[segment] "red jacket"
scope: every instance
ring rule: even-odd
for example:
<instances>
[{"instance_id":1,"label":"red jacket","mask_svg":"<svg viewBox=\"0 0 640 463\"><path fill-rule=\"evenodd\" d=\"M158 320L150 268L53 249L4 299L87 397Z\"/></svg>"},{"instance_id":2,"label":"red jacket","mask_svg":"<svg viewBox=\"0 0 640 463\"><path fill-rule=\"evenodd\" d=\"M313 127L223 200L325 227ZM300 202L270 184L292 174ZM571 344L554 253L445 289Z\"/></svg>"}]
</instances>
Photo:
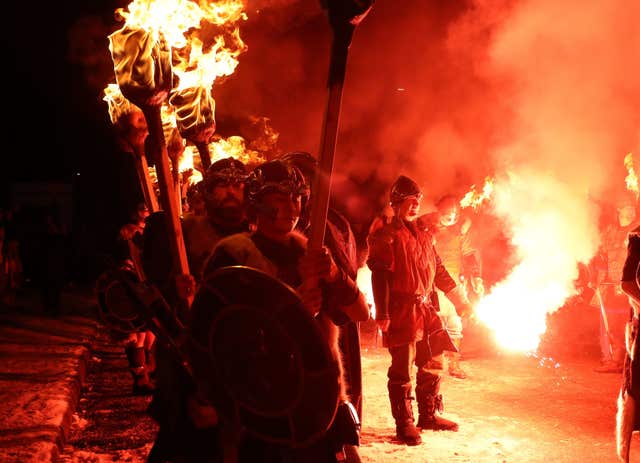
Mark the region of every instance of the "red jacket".
<instances>
[{"instance_id":1,"label":"red jacket","mask_svg":"<svg viewBox=\"0 0 640 463\"><path fill-rule=\"evenodd\" d=\"M430 301L435 286L446 293L456 287L456 283L443 265L434 247L432 237L428 232L418 229L414 223L406 223L394 217L392 222L379 228L368 237L369 253L367 264L373 273L380 272L385 273L389 286L389 303L387 308L376 301L376 320L389 319L391 322L385 341L389 347L423 339L425 331L431 332L431 323L439 322L439 318L433 316L430 302L422 303L415 303L420 296L426 301Z\"/></svg>"}]
</instances>

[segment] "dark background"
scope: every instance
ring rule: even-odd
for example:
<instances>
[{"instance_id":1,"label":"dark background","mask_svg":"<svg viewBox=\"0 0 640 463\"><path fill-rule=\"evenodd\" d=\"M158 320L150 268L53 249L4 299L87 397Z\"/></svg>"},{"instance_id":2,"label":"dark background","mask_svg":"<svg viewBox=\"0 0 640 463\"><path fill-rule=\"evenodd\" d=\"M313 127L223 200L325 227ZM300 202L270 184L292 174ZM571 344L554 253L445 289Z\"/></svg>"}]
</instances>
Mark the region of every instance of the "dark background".
<instances>
[{"instance_id":1,"label":"dark background","mask_svg":"<svg viewBox=\"0 0 640 463\"><path fill-rule=\"evenodd\" d=\"M482 31L471 37L476 45L475 51L461 53L447 42L448 28L462 17L469 2L462 0L435 2L409 0L401 6L394 0L378 0L370 14L357 29L349 53L333 179L333 191L361 241L371 221L386 202L388 185L402 172L427 185L426 204L446 192L464 193L472 183L480 183L488 171L489 158L483 154L501 138L492 131L492 124L510 110L494 103L491 112L480 118L470 103L495 91L492 85L469 71L489 36ZM66 2L35 6L26 2L12 3L5 20L5 67L6 150L2 172L2 203L5 207L25 199L15 191L25 191L37 181L39 193L30 195L42 203L42 191L59 183L70 186L72 197L58 195L58 201L71 208L70 232L77 275L96 275L113 244L121 221L124 187L120 183L122 165L113 154L116 150L102 90L115 80L107 36L122 25L115 20L114 10L129 4L121 1ZM241 35L248 47L233 75L215 82L217 132L222 135L243 135L249 142L255 133L249 121L253 117L266 117L280 138L273 155L292 150L305 150L317 155L327 93L326 84L332 34L319 0L249 0L246 4L248 20L240 24ZM446 128L445 135L424 138L430 127Z\"/></svg>"}]
</instances>

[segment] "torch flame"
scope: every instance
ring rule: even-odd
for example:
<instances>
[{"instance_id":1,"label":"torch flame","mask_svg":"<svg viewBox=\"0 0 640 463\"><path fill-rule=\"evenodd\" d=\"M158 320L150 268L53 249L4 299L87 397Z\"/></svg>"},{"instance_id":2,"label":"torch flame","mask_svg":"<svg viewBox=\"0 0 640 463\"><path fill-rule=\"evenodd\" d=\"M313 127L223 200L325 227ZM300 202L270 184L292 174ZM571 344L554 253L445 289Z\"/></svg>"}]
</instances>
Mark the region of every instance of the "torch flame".
<instances>
[{"instance_id":1,"label":"torch flame","mask_svg":"<svg viewBox=\"0 0 640 463\"><path fill-rule=\"evenodd\" d=\"M188 173L188 184L189 186L199 182L204 178L201 172L195 168L194 163L194 158L198 153L196 147L192 145L187 145L180 159L179 164L179 172L184 175Z\"/></svg>"},{"instance_id":2,"label":"torch flame","mask_svg":"<svg viewBox=\"0 0 640 463\"><path fill-rule=\"evenodd\" d=\"M635 172L634 166L633 157L632 153L628 153L624 159L624 164L627 170L627 175L625 179L626 186L628 190L634 193L637 198L640 193L638 178Z\"/></svg>"},{"instance_id":3,"label":"torch flame","mask_svg":"<svg viewBox=\"0 0 640 463\"><path fill-rule=\"evenodd\" d=\"M104 94L103 101L107 102L110 119L111 123L115 124L122 116L131 112L136 106L134 105L128 100L122 94L118 85L111 83L103 91Z\"/></svg>"},{"instance_id":4,"label":"torch flame","mask_svg":"<svg viewBox=\"0 0 640 463\"><path fill-rule=\"evenodd\" d=\"M494 182L492 178L486 176L485 182L482 188L481 192L477 192L475 185L472 185L470 191L466 193L460 201L460 207L465 208L471 206L475 210L486 200L490 198L493 191L494 186Z\"/></svg>"},{"instance_id":5,"label":"torch flame","mask_svg":"<svg viewBox=\"0 0 640 463\"><path fill-rule=\"evenodd\" d=\"M211 153L212 162L228 157L232 157L239 160L249 166L256 165L265 161L265 157L257 151L247 148L244 138L240 136L231 136L225 139L220 137L210 143L208 146Z\"/></svg>"},{"instance_id":6,"label":"torch flame","mask_svg":"<svg viewBox=\"0 0 640 463\"><path fill-rule=\"evenodd\" d=\"M174 72L178 79L178 84L172 91L170 102L176 107L178 128L184 137L195 143L208 143L215 131L215 102L211 94L212 87L218 77L231 75L239 63L238 56L247 49L240 36L239 29L232 24L248 17L242 12L243 4L238 0L227 0L221 2L208 4L204 2L200 2L201 25L187 33L188 40L184 47L176 47L174 55ZM205 45L208 29L207 24L215 25L218 32L211 45Z\"/></svg>"},{"instance_id":7,"label":"torch flame","mask_svg":"<svg viewBox=\"0 0 640 463\"><path fill-rule=\"evenodd\" d=\"M241 39L235 22L247 19L242 0L221 0L217 2L182 0L135 0L126 7L116 10L116 14L124 23L123 27L109 36L110 46L117 82L125 96L139 106L161 104L171 91L171 104L177 108L176 122L182 136L196 142L208 142L215 131L215 104L210 92L217 77L231 75L238 64L237 56L248 48ZM217 35L210 40L211 26L215 26Z\"/></svg>"}]
</instances>

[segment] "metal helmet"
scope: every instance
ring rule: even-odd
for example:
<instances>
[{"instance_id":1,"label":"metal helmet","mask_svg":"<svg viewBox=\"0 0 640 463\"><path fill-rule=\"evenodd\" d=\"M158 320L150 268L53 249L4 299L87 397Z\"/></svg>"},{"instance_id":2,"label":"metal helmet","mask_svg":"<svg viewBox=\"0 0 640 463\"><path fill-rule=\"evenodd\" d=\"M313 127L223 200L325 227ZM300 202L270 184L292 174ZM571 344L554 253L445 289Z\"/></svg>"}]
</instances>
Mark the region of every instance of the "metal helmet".
<instances>
[{"instance_id":1,"label":"metal helmet","mask_svg":"<svg viewBox=\"0 0 640 463\"><path fill-rule=\"evenodd\" d=\"M210 190L214 187L220 184L241 184L247 179L247 171L245 165L240 161L232 157L227 157L214 162L207 170L204 179L206 190Z\"/></svg>"},{"instance_id":2,"label":"metal helmet","mask_svg":"<svg viewBox=\"0 0 640 463\"><path fill-rule=\"evenodd\" d=\"M296 167L281 160L276 160L268 161L256 167L247 178L244 191L245 201L250 205L256 205L260 203L262 198L266 193L277 192L289 194L295 197L301 197L303 202L309 197L309 188L301 171Z\"/></svg>"},{"instance_id":3,"label":"metal helmet","mask_svg":"<svg viewBox=\"0 0 640 463\"><path fill-rule=\"evenodd\" d=\"M398 205L406 199L410 197L415 197L418 199L422 199L422 193L417 183L408 177L400 175L391 187L390 198L390 202L392 206Z\"/></svg>"},{"instance_id":4,"label":"metal helmet","mask_svg":"<svg viewBox=\"0 0 640 463\"><path fill-rule=\"evenodd\" d=\"M310 181L318 168L318 163L317 159L307 152L301 151L293 151L283 155L279 159L298 168L309 182Z\"/></svg>"}]
</instances>

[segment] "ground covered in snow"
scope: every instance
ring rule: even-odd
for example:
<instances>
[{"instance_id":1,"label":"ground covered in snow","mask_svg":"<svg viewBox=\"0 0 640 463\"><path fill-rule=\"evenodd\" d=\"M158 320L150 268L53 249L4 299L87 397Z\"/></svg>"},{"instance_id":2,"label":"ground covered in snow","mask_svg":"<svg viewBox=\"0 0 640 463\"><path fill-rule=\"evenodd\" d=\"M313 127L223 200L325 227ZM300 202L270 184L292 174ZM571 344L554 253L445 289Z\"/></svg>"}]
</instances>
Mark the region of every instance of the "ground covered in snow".
<instances>
[{"instance_id":1,"label":"ground covered in snow","mask_svg":"<svg viewBox=\"0 0 640 463\"><path fill-rule=\"evenodd\" d=\"M456 420L460 425L460 432L422 432L423 442L420 446L408 447L394 442L395 430L386 390L386 372L390 358L387 350L374 343L366 344L366 335L363 356L364 403L361 457L364 462L414 463L439 462L502 463L603 463L616 462L615 443L615 425L616 399L621 378L619 374L606 374L593 372L598 360L589 357L560 359L533 355L494 353L464 360L463 364L470 377L462 380L444 375L441 391L444 395L445 417ZM632 443L632 461L640 462L640 436L636 434Z\"/></svg>"},{"instance_id":2,"label":"ground covered in snow","mask_svg":"<svg viewBox=\"0 0 640 463\"><path fill-rule=\"evenodd\" d=\"M390 355L380 344L372 327L364 325L362 329L364 398L363 424L360 452L363 463L424 463L447 462L492 463L616 463L614 430L616 407L615 403L621 375L596 373L592 370L599 362L591 355L564 359L521 354L487 353L469 353L463 364L470 376L464 380L443 376L442 391L445 401L445 416L460 423L460 432L423 432L423 442L420 446L408 447L397 442L386 390L386 373ZM124 410L108 410L122 407L127 394L111 392L105 400L96 403L93 412L77 416L76 428L62 458L63 463L103 463L118 462L143 463L154 433L148 419L139 415L141 407L123 414ZM108 374L112 379L119 375L127 388L128 382L124 359L118 359ZM640 462L640 436L636 435L632 444L632 461ZM85 397L98 401L95 384ZM103 361L109 363L116 350L106 350L109 354ZM105 365L95 371L104 372Z\"/></svg>"}]
</instances>

